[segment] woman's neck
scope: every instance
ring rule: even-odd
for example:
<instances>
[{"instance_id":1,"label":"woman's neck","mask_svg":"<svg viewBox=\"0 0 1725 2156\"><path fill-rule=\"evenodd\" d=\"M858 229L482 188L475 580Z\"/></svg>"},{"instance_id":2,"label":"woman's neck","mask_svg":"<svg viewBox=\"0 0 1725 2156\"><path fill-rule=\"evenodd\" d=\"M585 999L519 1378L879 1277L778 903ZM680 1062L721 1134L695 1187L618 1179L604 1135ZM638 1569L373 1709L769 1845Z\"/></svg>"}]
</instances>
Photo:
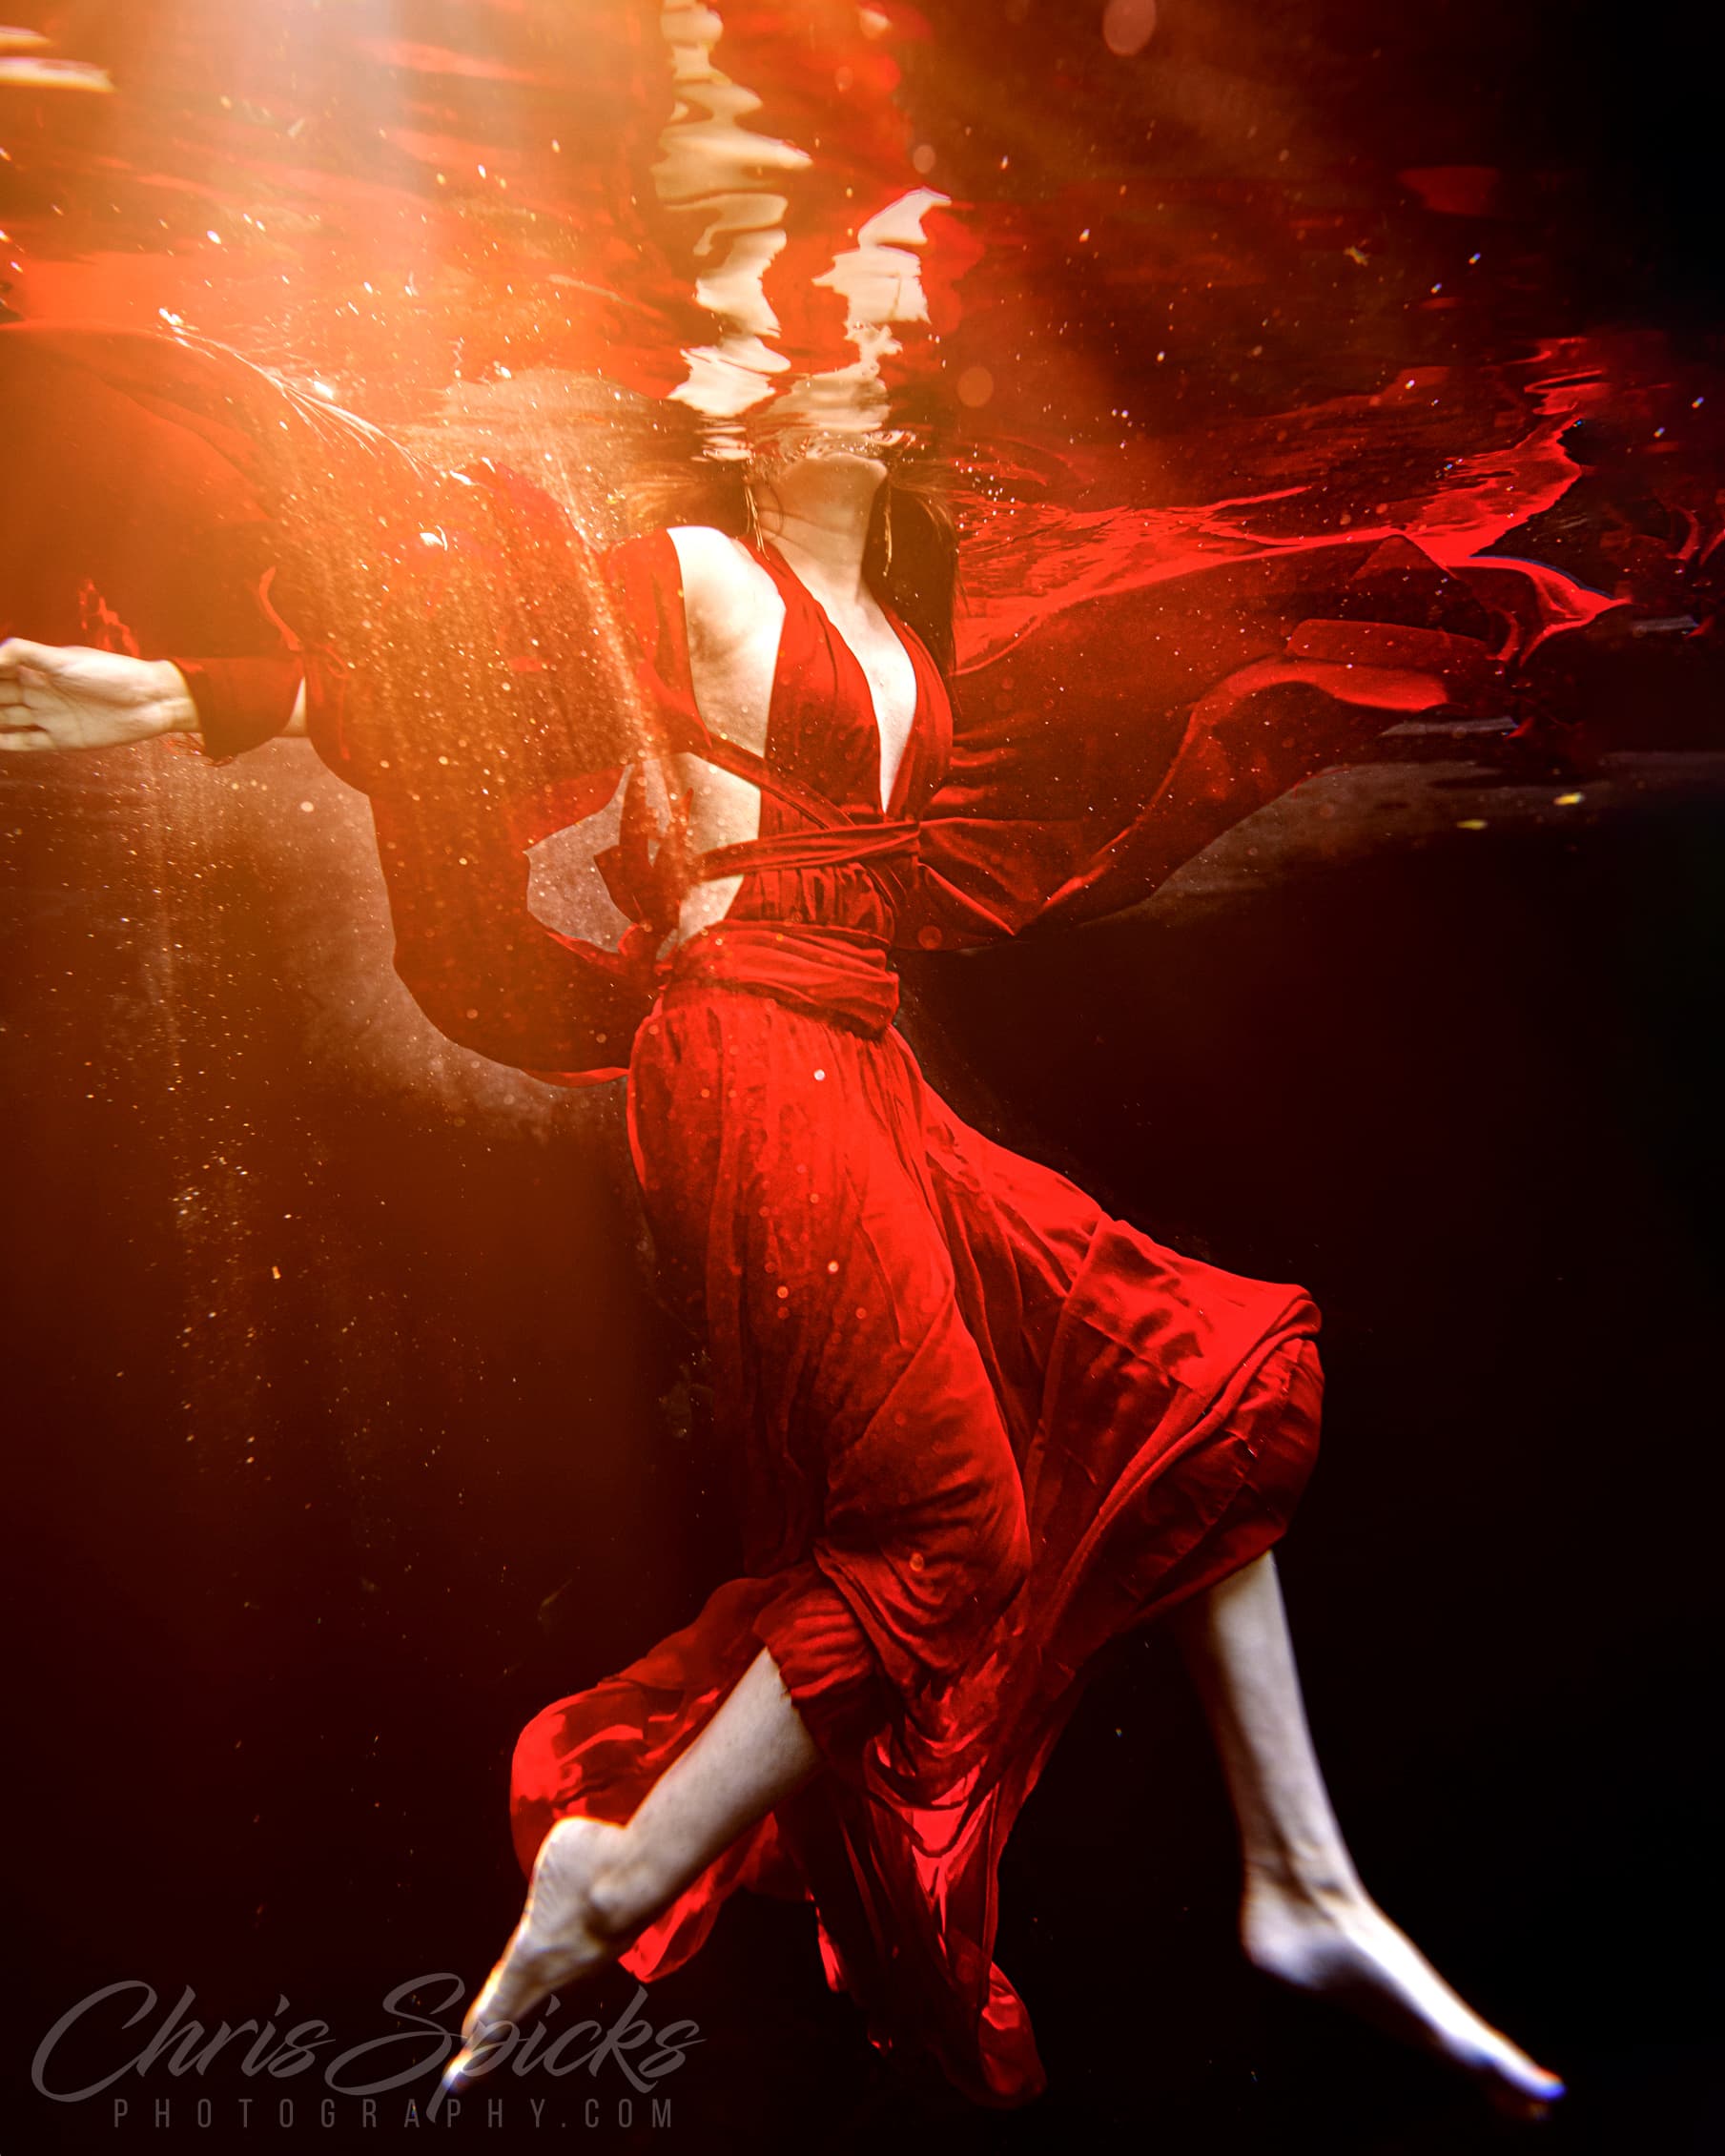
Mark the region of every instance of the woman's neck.
<instances>
[{"instance_id":1,"label":"woman's neck","mask_svg":"<svg viewBox=\"0 0 1725 2156\"><path fill-rule=\"evenodd\" d=\"M864 596L863 565L873 498L885 477L883 465L872 459L836 455L804 460L789 468L759 503L760 531L778 548L798 578L824 600L847 607L857 606Z\"/></svg>"}]
</instances>

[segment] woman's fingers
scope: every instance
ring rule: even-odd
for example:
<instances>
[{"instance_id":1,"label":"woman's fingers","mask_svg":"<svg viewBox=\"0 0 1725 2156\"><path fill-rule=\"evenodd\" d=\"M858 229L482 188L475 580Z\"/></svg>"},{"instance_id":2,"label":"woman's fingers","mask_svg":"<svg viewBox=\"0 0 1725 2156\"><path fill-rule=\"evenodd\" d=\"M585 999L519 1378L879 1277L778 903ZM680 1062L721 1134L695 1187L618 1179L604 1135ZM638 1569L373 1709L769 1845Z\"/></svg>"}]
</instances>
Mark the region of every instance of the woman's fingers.
<instances>
[{"instance_id":1,"label":"woman's fingers","mask_svg":"<svg viewBox=\"0 0 1725 2156\"><path fill-rule=\"evenodd\" d=\"M51 675L59 655L55 648L19 638L10 638L0 643L0 750L15 752L51 749L59 745L51 721L64 715L64 699L56 691Z\"/></svg>"},{"instance_id":2,"label":"woman's fingers","mask_svg":"<svg viewBox=\"0 0 1725 2156\"><path fill-rule=\"evenodd\" d=\"M35 643L22 638L12 637L0 642L0 680L4 680L22 667L35 668L42 675L51 675L64 661L61 648Z\"/></svg>"},{"instance_id":3,"label":"woman's fingers","mask_svg":"<svg viewBox=\"0 0 1725 2156\"><path fill-rule=\"evenodd\" d=\"M66 701L39 667L15 658L0 675L0 751L13 752L51 749L67 745L62 737L69 712ZM16 640L0 649L0 665L5 665L4 654L15 648Z\"/></svg>"},{"instance_id":4,"label":"woman's fingers","mask_svg":"<svg viewBox=\"0 0 1725 2156\"><path fill-rule=\"evenodd\" d=\"M0 753L48 749L56 745L51 734L42 723L47 679L39 665L39 657L47 648L14 637L0 643Z\"/></svg>"},{"instance_id":5,"label":"woman's fingers","mask_svg":"<svg viewBox=\"0 0 1725 2156\"><path fill-rule=\"evenodd\" d=\"M36 667L21 666L11 673L0 675L0 710L27 712L51 699L55 693L51 680Z\"/></svg>"}]
</instances>

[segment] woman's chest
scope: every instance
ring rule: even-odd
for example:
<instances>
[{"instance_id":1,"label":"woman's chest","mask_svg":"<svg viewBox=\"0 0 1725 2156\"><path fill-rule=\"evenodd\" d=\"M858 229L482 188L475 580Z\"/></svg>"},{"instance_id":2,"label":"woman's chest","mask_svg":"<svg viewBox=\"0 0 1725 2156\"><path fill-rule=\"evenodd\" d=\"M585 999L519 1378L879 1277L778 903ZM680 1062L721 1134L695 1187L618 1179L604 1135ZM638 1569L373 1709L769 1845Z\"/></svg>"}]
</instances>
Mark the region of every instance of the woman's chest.
<instances>
[{"instance_id":1,"label":"woman's chest","mask_svg":"<svg viewBox=\"0 0 1725 2156\"><path fill-rule=\"evenodd\" d=\"M867 700L864 732L870 737L863 754L874 764L883 813L891 802L915 723L918 686L915 671L905 644L883 617L873 622L845 625L842 646L861 674Z\"/></svg>"},{"instance_id":2,"label":"woman's chest","mask_svg":"<svg viewBox=\"0 0 1725 2156\"><path fill-rule=\"evenodd\" d=\"M843 632L811 602L794 594L789 603L775 591L768 605L731 621L724 637L689 640L690 685L700 716L710 730L769 759L842 806L885 811L914 735L919 686L908 648L884 617L847 619Z\"/></svg>"}]
</instances>

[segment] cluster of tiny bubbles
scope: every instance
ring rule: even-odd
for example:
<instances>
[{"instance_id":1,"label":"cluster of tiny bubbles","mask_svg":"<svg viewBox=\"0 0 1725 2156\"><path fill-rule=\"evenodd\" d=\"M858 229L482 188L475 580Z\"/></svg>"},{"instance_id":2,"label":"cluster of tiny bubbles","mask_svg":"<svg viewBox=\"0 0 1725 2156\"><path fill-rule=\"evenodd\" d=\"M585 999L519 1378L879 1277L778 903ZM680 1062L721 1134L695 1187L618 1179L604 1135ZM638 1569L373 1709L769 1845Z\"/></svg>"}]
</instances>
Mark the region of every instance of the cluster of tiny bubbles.
<instances>
[{"instance_id":1,"label":"cluster of tiny bubbles","mask_svg":"<svg viewBox=\"0 0 1725 2156\"><path fill-rule=\"evenodd\" d=\"M593 542L606 544L626 534L625 500L630 479L643 468L699 453L685 415L595 375L537 366L503 380L454 382L438 410L422 421L395 430L405 445L430 462L456 469L480 458L491 458L544 489Z\"/></svg>"}]
</instances>

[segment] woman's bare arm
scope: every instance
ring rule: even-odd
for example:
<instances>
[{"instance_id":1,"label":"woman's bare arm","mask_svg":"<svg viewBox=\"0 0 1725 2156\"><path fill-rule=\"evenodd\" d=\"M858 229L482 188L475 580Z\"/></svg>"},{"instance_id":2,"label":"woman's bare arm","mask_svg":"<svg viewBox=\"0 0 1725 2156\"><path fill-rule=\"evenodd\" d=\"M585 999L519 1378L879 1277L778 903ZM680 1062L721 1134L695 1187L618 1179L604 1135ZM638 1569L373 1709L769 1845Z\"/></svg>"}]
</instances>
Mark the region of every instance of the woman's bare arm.
<instances>
[{"instance_id":1,"label":"woman's bare arm","mask_svg":"<svg viewBox=\"0 0 1725 2156\"><path fill-rule=\"evenodd\" d=\"M47 646L13 637L0 644L0 752L89 750L126 746L171 732L197 733L201 723L185 673L171 660L144 660L83 646ZM306 686L301 678L286 733L305 733Z\"/></svg>"}]
</instances>

